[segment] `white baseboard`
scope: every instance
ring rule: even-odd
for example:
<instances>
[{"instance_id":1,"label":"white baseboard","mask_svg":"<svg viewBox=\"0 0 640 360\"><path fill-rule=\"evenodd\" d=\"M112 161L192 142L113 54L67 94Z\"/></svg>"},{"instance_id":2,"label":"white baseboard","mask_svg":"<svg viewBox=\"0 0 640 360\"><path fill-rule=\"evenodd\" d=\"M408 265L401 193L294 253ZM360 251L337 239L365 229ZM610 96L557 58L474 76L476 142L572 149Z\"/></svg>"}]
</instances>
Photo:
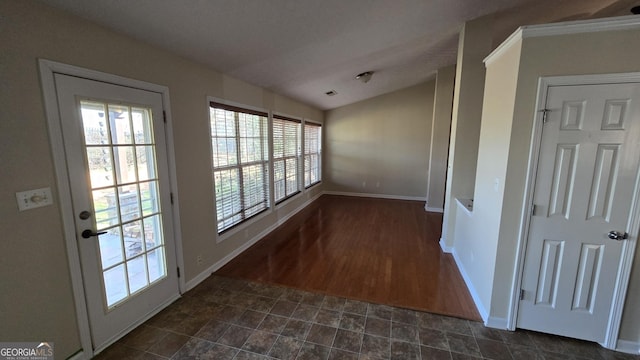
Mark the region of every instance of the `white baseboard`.
<instances>
[{"instance_id":1,"label":"white baseboard","mask_svg":"<svg viewBox=\"0 0 640 360\"><path fill-rule=\"evenodd\" d=\"M206 279L213 273L218 270L244 251L256 243L278 227L287 221L296 214L324 194L320 193L314 197L309 199L297 208L252 238L236 249L190 280L185 285L185 291L189 291Z\"/></svg>"},{"instance_id":2,"label":"white baseboard","mask_svg":"<svg viewBox=\"0 0 640 360\"><path fill-rule=\"evenodd\" d=\"M335 191L324 191L324 194L329 195L336 195L358 197L376 198L387 199L400 200L421 201L426 201L425 197L418 197L395 195L378 194L368 193L342 192Z\"/></svg>"},{"instance_id":3,"label":"white baseboard","mask_svg":"<svg viewBox=\"0 0 640 360\"><path fill-rule=\"evenodd\" d=\"M445 239L441 238L439 242L439 244L441 248L444 253L452 253L453 251L453 247L450 247L446 245Z\"/></svg>"},{"instance_id":4,"label":"white baseboard","mask_svg":"<svg viewBox=\"0 0 640 360\"><path fill-rule=\"evenodd\" d=\"M426 204L425 205L425 211L429 212L444 213L444 208L441 208L431 207Z\"/></svg>"},{"instance_id":5,"label":"white baseboard","mask_svg":"<svg viewBox=\"0 0 640 360\"><path fill-rule=\"evenodd\" d=\"M616 351L622 352L635 355L640 355L640 342L634 341L622 340L618 340L617 342Z\"/></svg>"},{"instance_id":6,"label":"white baseboard","mask_svg":"<svg viewBox=\"0 0 640 360\"><path fill-rule=\"evenodd\" d=\"M200 273L190 280L185 284L185 290L188 291L194 288L216 271L225 265L234 258L247 249L253 245L269 232L274 230L278 225L274 224L261 233L249 240L241 246L237 248L226 256L215 263L211 266Z\"/></svg>"},{"instance_id":7,"label":"white baseboard","mask_svg":"<svg viewBox=\"0 0 640 360\"><path fill-rule=\"evenodd\" d=\"M454 247L452 253L453 257L466 285L479 312L485 324L489 323L488 311L482 302L473 284L457 254Z\"/></svg>"},{"instance_id":8,"label":"white baseboard","mask_svg":"<svg viewBox=\"0 0 640 360\"><path fill-rule=\"evenodd\" d=\"M484 322L485 327L493 328L497 329L506 330L508 329L508 323L509 323L507 318L502 318L491 316L489 316L485 323Z\"/></svg>"}]
</instances>

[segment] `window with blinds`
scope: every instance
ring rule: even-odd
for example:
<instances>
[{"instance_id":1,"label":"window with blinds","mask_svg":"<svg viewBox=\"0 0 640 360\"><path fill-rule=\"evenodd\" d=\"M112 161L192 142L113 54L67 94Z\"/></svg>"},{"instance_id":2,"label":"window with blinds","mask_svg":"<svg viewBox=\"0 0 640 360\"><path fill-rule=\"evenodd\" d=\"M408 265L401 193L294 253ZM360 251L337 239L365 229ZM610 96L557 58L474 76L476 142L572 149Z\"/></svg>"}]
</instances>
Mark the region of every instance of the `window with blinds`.
<instances>
[{"instance_id":1,"label":"window with blinds","mask_svg":"<svg viewBox=\"0 0 640 360\"><path fill-rule=\"evenodd\" d=\"M299 181L299 158L301 154L300 127L301 129L301 121L277 115L274 115L272 120L273 138L273 163L274 185L274 197L276 204L300 192Z\"/></svg>"},{"instance_id":2,"label":"window with blinds","mask_svg":"<svg viewBox=\"0 0 640 360\"><path fill-rule=\"evenodd\" d=\"M321 181L321 164L322 160L321 157L321 125L319 124L305 122L304 129L304 175L305 189Z\"/></svg>"},{"instance_id":3,"label":"window with blinds","mask_svg":"<svg viewBox=\"0 0 640 360\"><path fill-rule=\"evenodd\" d=\"M214 183L216 200L217 224L218 232L221 233L269 208L268 181L268 113L250 110L218 103L210 102L210 118L212 145Z\"/></svg>"}]
</instances>

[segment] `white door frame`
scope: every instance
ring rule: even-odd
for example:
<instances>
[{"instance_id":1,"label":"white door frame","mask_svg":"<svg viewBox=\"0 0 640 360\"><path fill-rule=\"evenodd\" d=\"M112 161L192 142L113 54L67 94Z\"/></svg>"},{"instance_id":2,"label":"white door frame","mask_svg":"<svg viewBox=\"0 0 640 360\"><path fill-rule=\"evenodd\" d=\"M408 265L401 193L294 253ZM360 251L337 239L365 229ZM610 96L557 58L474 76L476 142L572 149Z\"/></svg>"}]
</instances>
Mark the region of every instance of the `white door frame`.
<instances>
[{"instance_id":1,"label":"white door frame","mask_svg":"<svg viewBox=\"0 0 640 360\"><path fill-rule=\"evenodd\" d=\"M521 285L528 238L539 154L542 137L543 111L546 100L547 91L550 86L575 85L589 85L640 82L640 73L628 73L588 75L543 77L539 78L534 118L533 128L530 146L527 175L526 179L517 248L510 307L507 320L509 330L515 330L518 312ZM636 174L636 184L629 223L629 238L622 246L622 259L618 271L612 306L609 316L605 341L600 345L609 349L616 349L624 305L640 227L640 173Z\"/></svg>"},{"instance_id":2,"label":"white door frame","mask_svg":"<svg viewBox=\"0 0 640 360\"><path fill-rule=\"evenodd\" d=\"M168 87L131 79L43 59L39 59L40 76L49 135L56 177L61 219L63 223L63 228L76 311L77 322L82 350L75 358L90 358L94 355L89 324L79 253L76 238L75 221L73 215L71 193L69 182L57 96L54 77L56 73L74 76L158 93L162 94L163 108L166 115L166 139L170 181L169 187L173 195L174 206L172 208L176 260L179 268L184 269L179 211L173 135ZM179 288L181 294L185 292L185 283L184 276L179 277ZM167 271L175 271L173 268ZM136 323L132 328L140 324Z\"/></svg>"}]
</instances>

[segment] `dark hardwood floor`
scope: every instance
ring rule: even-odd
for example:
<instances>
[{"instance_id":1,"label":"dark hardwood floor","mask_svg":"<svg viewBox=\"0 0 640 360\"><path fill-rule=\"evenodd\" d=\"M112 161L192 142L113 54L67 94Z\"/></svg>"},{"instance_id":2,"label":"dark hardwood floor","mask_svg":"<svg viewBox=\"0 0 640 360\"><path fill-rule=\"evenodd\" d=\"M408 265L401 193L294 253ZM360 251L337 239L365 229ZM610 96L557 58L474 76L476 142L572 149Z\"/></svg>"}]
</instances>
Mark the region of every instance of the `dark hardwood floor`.
<instances>
[{"instance_id":1,"label":"dark hardwood floor","mask_svg":"<svg viewBox=\"0 0 640 360\"><path fill-rule=\"evenodd\" d=\"M453 316L473 320L481 320L477 310L451 255L442 253L438 243L442 220L442 214L424 212L424 203L419 202L324 195L215 273L219 275L287 286L336 296Z\"/></svg>"}]
</instances>

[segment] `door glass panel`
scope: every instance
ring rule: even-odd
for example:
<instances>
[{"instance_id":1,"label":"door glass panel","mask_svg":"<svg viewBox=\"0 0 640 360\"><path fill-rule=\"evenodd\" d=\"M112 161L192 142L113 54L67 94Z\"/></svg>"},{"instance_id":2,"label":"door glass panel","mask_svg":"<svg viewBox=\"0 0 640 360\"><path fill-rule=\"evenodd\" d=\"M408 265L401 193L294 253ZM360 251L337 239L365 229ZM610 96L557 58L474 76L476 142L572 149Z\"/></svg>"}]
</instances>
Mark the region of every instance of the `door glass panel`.
<instances>
[{"instance_id":1,"label":"door glass panel","mask_svg":"<svg viewBox=\"0 0 640 360\"><path fill-rule=\"evenodd\" d=\"M127 269L130 292L134 293L148 286L147 272L146 255L143 254L127 262Z\"/></svg>"},{"instance_id":2,"label":"door glass panel","mask_svg":"<svg viewBox=\"0 0 640 360\"><path fill-rule=\"evenodd\" d=\"M137 184L132 184L118 187L118 191L120 210L122 222L127 222L132 220L139 219L141 215L140 212L139 195L138 188Z\"/></svg>"},{"instance_id":3,"label":"door glass panel","mask_svg":"<svg viewBox=\"0 0 640 360\"><path fill-rule=\"evenodd\" d=\"M98 239L105 298L108 308L127 300L131 296L149 287L151 283L159 281L167 276L158 175L156 168L156 146L154 142L152 113L150 109L119 104L110 104L92 100L80 102L87 164L91 180L92 204L97 230L108 231Z\"/></svg>"},{"instance_id":4,"label":"door glass panel","mask_svg":"<svg viewBox=\"0 0 640 360\"><path fill-rule=\"evenodd\" d=\"M134 148L133 146L113 146L114 158L116 165L116 175L117 183L120 184L135 182L136 180L136 158Z\"/></svg>"},{"instance_id":5,"label":"door glass panel","mask_svg":"<svg viewBox=\"0 0 640 360\"><path fill-rule=\"evenodd\" d=\"M163 246L149 252L147 260L148 260L149 282L153 283L157 280L163 278L166 274L166 267L164 261L164 250Z\"/></svg>"},{"instance_id":6,"label":"door glass panel","mask_svg":"<svg viewBox=\"0 0 640 360\"><path fill-rule=\"evenodd\" d=\"M143 237L141 229L141 221L135 221L123 225L124 245L125 243L126 257L131 258L137 256L145 251L143 241Z\"/></svg>"},{"instance_id":7,"label":"door glass panel","mask_svg":"<svg viewBox=\"0 0 640 360\"><path fill-rule=\"evenodd\" d=\"M150 113L148 109L138 108L132 108L131 112L133 125L134 135L134 140L136 144L153 144L153 134L151 124L151 118Z\"/></svg>"},{"instance_id":8,"label":"door glass panel","mask_svg":"<svg viewBox=\"0 0 640 360\"><path fill-rule=\"evenodd\" d=\"M105 269L110 267L123 261L123 251L121 234L119 226L114 228L109 229L106 234L100 236L99 240L102 268Z\"/></svg>"},{"instance_id":9,"label":"door glass panel","mask_svg":"<svg viewBox=\"0 0 640 360\"><path fill-rule=\"evenodd\" d=\"M149 180L156 177L156 173L154 153L154 146L137 146L136 151L138 170L138 177L139 181Z\"/></svg>"},{"instance_id":10,"label":"door glass panel","mask_svg":"<svg viewBox=\"0 0 640 360\"><path fill-rule=\"evenodd\" d=\"M103 272L104 283L107 303L109 307L119 302L128 296L128 284L126 276L126 270L124 264L121 264L113 268L107 270Z\"/></svg>"},{"instance_id":11,"label":"door glass panel","mask_svg":"<svg viewBox=\"0 0 640 360\"><path fill-rule=\"evenodd\" d=\"M148 182L139 183L140 189L141 200L143 216L148 216L159 212L158 200L157 191L157 181L152 181Z\"/></svg>"},{"instance_id":12,"label":"door glass panel","mask_svg":"<svg viewBox=\"0 0 640 360\"><path fill-rule=\"evenodd\" d=\"M84 135L86 143L92 145L106 144L109 143L109 136L106 122L109 120L105 116L105 107L103 103L99 103L85 102L81 110L84 121Z\"/></svg>"},{"instance_id":13,"label":"door glass panel","mask_svg":"<svg viewBox=\"0 0 640 360\"><path fill-rule=\"evenodd\" d=\"M144 236L147 249L151 249L163 244L164 243L162 233L162 229L160 217L159 215L155 215L144 219Z\"/></svg>"},{"instance_id":14,"label":"door glass panel","mask_svg":"<svg viewBox=\"0 0 640 360\"><path fill-rule=\"evenodd\" d=\"M109 105L109 123L111 130L112 140L113 144L131 144L133 139L132 138L131 121L129 114L128 107L119 105Z\"/></svg>"},{"instance_id":15,"label":"door glass panel","mask_svg":"<svg viewBox=\"0 0 640 360\"><path fill-rule=\"evenodd\" d=\"M113 187L109 187L92 191L94 211L97 230L103 230L119 223L119 217L118 204L116 200L116 189Z\"/></svg>"},{"instance_id":16,"label":"door glass panel","mask_svg":"<svg viewBox=\"0 0 640 360\"><path fill-rule=\"evenodd\" d=\"M87 149L87 158L92 188L95 188L113 185L113 168L110 147L105 147L97 146L88 148Z\"/></svg>"}]
</instances>

